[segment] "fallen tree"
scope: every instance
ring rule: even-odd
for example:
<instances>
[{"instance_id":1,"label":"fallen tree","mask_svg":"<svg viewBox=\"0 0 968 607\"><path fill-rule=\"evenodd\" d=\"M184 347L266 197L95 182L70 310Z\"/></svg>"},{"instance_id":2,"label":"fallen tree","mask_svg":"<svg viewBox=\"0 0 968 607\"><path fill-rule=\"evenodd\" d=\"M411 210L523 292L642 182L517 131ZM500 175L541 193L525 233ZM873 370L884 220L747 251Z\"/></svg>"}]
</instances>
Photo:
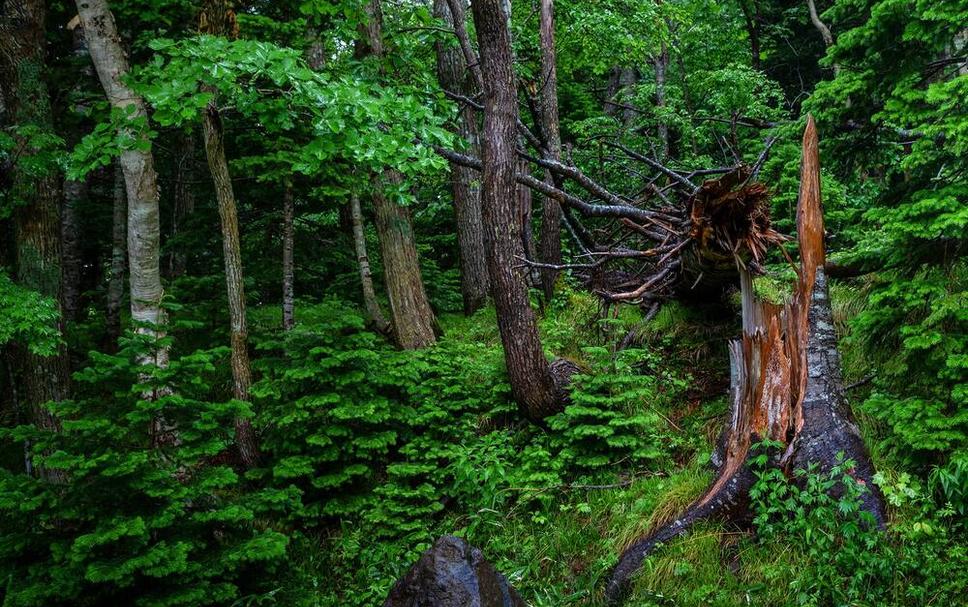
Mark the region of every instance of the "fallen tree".
<instances>
[{"instance_id":1,"label":"fallen tree","mask_svg":"<svg viewBox=\"0 0 968 607\"><path fill-rule=\"evenodd\" d=\"M714 459L719 474L708 490L675 520L639 540L624 552L608 583L605 594L610 603L619 602L631 578L655 546L679 536L700 520L713 519L739 523L749 522L749 491L756 477L749 466L751 446L763 439L782 446L769 462L790 476L814 464L822 474L837 465L839 453L856 463L850 474L869 489L862 497L862 506L882 528L885 521L882 497L872 481L875 471L845 399L825 270L824 230L820 190L818 139L812 116L804 132L800 193L797 212L800 263L794 295L783 305L774 305L755 298L750 272L738 254L735 259L742 291L742 338L730 343L731 383L731 415Z\"/></svg>"}]
</instances>

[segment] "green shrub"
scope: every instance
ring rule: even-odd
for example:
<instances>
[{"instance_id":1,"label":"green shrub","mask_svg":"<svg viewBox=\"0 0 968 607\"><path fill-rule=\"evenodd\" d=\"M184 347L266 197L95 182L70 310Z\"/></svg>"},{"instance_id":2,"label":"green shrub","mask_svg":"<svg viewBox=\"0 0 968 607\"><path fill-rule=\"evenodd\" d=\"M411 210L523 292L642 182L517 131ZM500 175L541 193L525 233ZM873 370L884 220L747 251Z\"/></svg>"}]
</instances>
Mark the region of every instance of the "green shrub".
<instances>
[{"instance_id":1,"label":"green shrub","mask_svg":"<svg viewBox=\"0 0 968 607\"><path fill-rule=\"evenodd\" d=\"M76 374L78 399L49 405L64 427L60 433L45 433L29 425L0 430L0 438L13 446L27 444L33 465L59 481L35 477L20 471L0 470L0 565L6 588L5 606L30 606L125 604L151 606L226 604L260 588L261 572L271 573L284 556L288 537L269 528L262 519L267 507L285 508L292 495L248 488L231 467L217 463L230 446L233 417L249 414L243 402L210 402L210 379L217 363L225 365L226 349L216 349L174 358L168 369L153 368L147 376L135 360L148 345L143 338L128 338L118 355L92 354L92 366ZM150 429L159 418L175 430L175 438L153 446Z\"/></svg>"}]
</instances>

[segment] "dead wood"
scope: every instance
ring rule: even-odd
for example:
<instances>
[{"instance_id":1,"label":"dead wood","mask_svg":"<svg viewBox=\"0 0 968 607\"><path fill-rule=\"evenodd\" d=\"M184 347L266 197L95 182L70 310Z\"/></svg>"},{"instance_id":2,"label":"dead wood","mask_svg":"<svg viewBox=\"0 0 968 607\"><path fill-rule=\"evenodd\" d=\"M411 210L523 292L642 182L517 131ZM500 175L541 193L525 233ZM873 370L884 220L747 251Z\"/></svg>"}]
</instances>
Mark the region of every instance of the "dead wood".
<instances>
[{"instance_id":1,"label":"dead wood","mask_svg":"<svg viewBox=\"0 0 968 607\"><path fill-rule=\"evenodd\" d=\"M816 127L811 117L804 132L800 195L797 212L800 258L799 277L793 297L782 306L758 300L753 293L751 273L738 255L733 259L740 275L742 298L742 338L730 343L731 383L731 416L716 452L717 477L704 494L673 522L652 532L625 550L608 583L605 596L612 604L620 600L632 575L656 546L684 533L696 522L712 518L734 523L749 522L749 492L755 477L749 465L751 446L764 438L783 446L771 461L792 479L794 471L813 465L823 474L836 465L839 452L856 463L851 476L870 489L862 498L862 507L871 514L879 527L885 523L882 498L873 482L874 468L846 403L825 271L825 254ZM779 240L755 209L759 189L748 190L743 199L749 224L729 224L738 216L726 211L738 203L731 194L739 190L724 183L708 187L714 207L699 199L692 208L710 221L693 223L709 233L697 236L700 246L704 237L747 251L754 260L763 254L766 246ZM726 223L716 217L719 211L726 212Z\"/></svg>"}]
</instances>

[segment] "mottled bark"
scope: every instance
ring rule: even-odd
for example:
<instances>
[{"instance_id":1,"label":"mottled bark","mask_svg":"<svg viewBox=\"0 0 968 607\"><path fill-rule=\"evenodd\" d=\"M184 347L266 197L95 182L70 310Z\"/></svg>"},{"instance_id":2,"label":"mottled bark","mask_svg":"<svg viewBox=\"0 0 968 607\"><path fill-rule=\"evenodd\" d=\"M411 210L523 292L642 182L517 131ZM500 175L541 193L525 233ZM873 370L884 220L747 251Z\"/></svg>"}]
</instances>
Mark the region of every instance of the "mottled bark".
<instances>
[{"instance_id":1,"label":"mottled bark","mask_svg":"<svg viewBox=\"0 0 968 607\"><path fill-rule=\"evenodd\" d=\"M484 241L500 333L513 396L525 412L532 418L542 418L558 410L561 404L539 337L534 312L530 305L525 275L519 261L525 254L514 205L516 188L517 96L508 19L501 0L473 0L472 5L481 56L482 72L488 76L484 81L484 104L482 200L485 231Z\"/></svg>"},{"instance_id":2,"label":"mottled bark","mask_svg":"<svg viewBox=\"0 0 968 607\"><path fill-rule=\"evenodd\" d=\"M128 231L128 250L131 316L136 332L158 339L164 335L167 318L161 304L163 293L160 272L159 188L148 133L135 125L148 119L143 99L122 81L129 71L127 58L122 48L113 16L104 0L79 0L76 4L88 44L89 53L107 97L112 106L120 110L130 126L121 126L126 135L138 140L141 145L122 151L120 161L124 176L127 195ZM150 364L166 368L168 362L168 347L159 344L141 360L142 364Z\"/></svg>"},{"instance_id":3,"label":"mottled bark","mask_svg":"<svg viewBox=\"0 0 968 607\"><path fill-rule=\"evenodd\" d=\"M361 283L364 306L368 320L376 330L382 333L388 331L390 326L383 313L375 292L366 244L362 213L359 197L355 192L350 198L350 214L355 255L357 259Z\"/></svg>"},{"instance_id":4,"label":"mottled bark","mask_svg":"<svg viewBox=\"0 0 968 607\"><path fill-rule=\"evenodd\" d=\"M779 307L756 299L749 272L740 264L743 317L742 339L730 343L732 416L716 451L717 478L702 496L673 522L658 529L625 550L609 581L605 594L612 603L620 600L630 578L656 546L686 532L695 522L713 517L736 522L749 522L749 490L756 478L749 466L750 447L763 438L782 445L769 462L791 476L793 470L806 470L815 464L819 473L827 473L837 464L839 452L856 463L848 473L869 490L861 497L863 509L872 515L877 526L883 527L885 520L881 495L873 482L874 468L845 399L824 264L825 256L817 133L811 116L804 134L800 195L797 217L800 258L799 278L792 300Z\"/></svg>"},{"instance_id":5,"label":"mottled bark","mask_svg":"<svg viewBox=\"0 0 968 607\"><path fill-rule=\"evenodd\" d=\"M202 124L205 149L217 199L222 236L225 276L230 322L231 363L233 380L233 394L236 399L246 402L250 401L251 371L248 350L246 309L237 206L224 146L224 132L214 90L208 90L214 95L203 115ZM200 17L200 31L210 34L234 36L237 32L234 15L224 0L207 0ZM258 466L260 455L256 435L250 421L244 418L235 418L235 442L241 463L248 468Z\"/></svg>"},{"instance_id":6,"label":"mottled bark","mask_svg":"<svg viewBox=\"0 0 968 607\"><path fill-rule=\"evenodd\" d=\"M293 257L294 251L294 200L292 181L286 180L284 187L282 233L282 272L283 276L282 287L282 317L283 329L289 331L294 325L294 261Z\"/></svg>"},{"instance_id":7,"label":"mottled bark","mask_svg":"<svg viewBox=\"0 0 968 607\"><path fill-rule=\"evenodd\" d=\"M554 0L540 0L540 16L539 21L541 56L540 107L541 130L545 147L545 156L549 159L558 162L561 156L561 147L557 93L556 54L554 36ZM554 198L543 196L542 218L540 232L540 261L545 264L557 265L562 263L561 234L562 210L560 205ZM546 302L551 300L558 274L557 270L545 267L540 272L542 288ZM551 185L559 184L550 171L545 170L545 181Z\"/></svg>"},{"instance_id":8,"label":"mottled bark","mask_svg":"<svg viewBox=\"0 0 968 607\"><path fill-rule=\"evenodd\" d=\"M106 308L106 344L109 351L116 351L118 339L121 333L121 305L123 297L126 249L126 203L124 174L119 162L115 167L114 174L113 208L112 219L112 243L108 282Z\"/></svg>"},{"instance_id":9,"label":"mottled bark","mask_svg":"<svg viewBox=\"0 0 968 607\"><path fill-rule=\"evenodd\" d=\"M473 170L455 163L450 163L451 179L461 270L461 286L465 315L471 315L485 304L490 285L483 250L483 229L481 216L480 185L478 177ZM478 88L461 50L438 41L436 47L438 81L443 89L472 97L478 93ZM473 108L462 104L455 122L455 131L467 146L467 152L475 156L480 156L480 136L478 123ZM452 17L448 0L434 0L434 15L456 29L455 23L460 24L459 30L463 31L464 14L462 2L454 3L458 10L456 17Z\"/></svg>"},{"instance_id":10,"label":"mottled bark","mask_svg":"<svg viewBox=\"0 0 968 607\"><path fill-rule=\"evenodd\" d=\"M437 323L423 284L409 208L390 200L384 192L384 184L398 188L403 182L403 176L398 170L388 168L371 180L373 188L373 203L384 271L384 279L390 304L394 339L400 347L406 349L418 349L436 343ZM379 0L370 0L366 6L368 21L361 29L361 39L357 41L355 53L358 58L372 57L378 60L383 58L382 15Z\"/></svg>"},{"instance_id":11,"label":"mottled bark","mask_svg":"<svg viewBox=\"0 0 968 607\"><path fill-rule=\"evenodd\" d=\"M61 233L59 209L62 197L61 177L53 166L42 176L27 176L15 161L10 167L8 197L17 203L13 215L15 279L23 286L55 300L62 306ZM46 11L44 2L31 0L5 0L0 15L0 83L5 111L10 122L20 126L30 126L52 133L50 100L44 78L45 64L44 60ZM68 397L69 364L65 348L60 348L53 356L40 356L30 351L24 343L10 348L12 366L22 387L18 395L18 401L28 407L34 422L40 429L59 430L59 423L43 405L50 401L60 401ZM25 140L18 143L22 146L21 160L37 153ZM43 473L53 480L57 475L49 470Z\"/></svg>"}]
</instances>

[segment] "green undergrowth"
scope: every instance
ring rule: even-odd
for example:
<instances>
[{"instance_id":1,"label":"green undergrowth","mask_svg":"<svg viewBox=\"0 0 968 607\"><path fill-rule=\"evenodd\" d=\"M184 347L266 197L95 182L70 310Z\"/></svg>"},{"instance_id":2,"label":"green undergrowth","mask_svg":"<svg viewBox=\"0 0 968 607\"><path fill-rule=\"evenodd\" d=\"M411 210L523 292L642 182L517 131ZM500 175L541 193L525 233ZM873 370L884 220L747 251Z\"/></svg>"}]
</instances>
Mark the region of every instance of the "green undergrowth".
<instances>
[{"instance_id":1,"label":"green undergrowth","mask_svg":"<svg viewBox=\"0 0 968 607\"><path fill-rule=\"evenodd\" d=\"M457 534L480 548L533 606L602 605L602 588L621 551L643 535L670 521L705 490L714 475L708 465L710 451L725 418L726 340L735 335L735 311L727 307L714 312L668 303L647 323L637 308L605 311L588 295L566 291L546 307L540 323L548 355L567 357L581 366L571 405L541 428L521 422L501 380L502 358L491 309L470 318L444 317L446 335L435 349L407 357L443 357L452 368L477 368L471 385L481 396L458 406L447 416L434 413L453 397L449 392L419 406L414 437L402 432L384 475L375 478L371 504L358 513L306 535L295 544L297 587L316 589L309 596L299 591L299 603L309 605L379 605L390 586L439 534ZM857 523L850 497L834 500L816 492L763 495L756 507L788 523L758 524L756 534L706 523L655 551L636 578L629 605L916 605L949 604L962 577L944 577L947 566L965 564L964 532L950 507L936 500L928 482L904 471L904 463L879 446L884 428L862 410L858 419L881 473L878 479L888 499L892 522L888 535L866 531ZM837 328L845 338L863 305L856 289L837 288L833 292ZM848 382L864 378L863 355L848 343L843 349ZM447 437L429 461L419 436ZM409 498L410 508L390 517L393 501ZM445 369L435 380L451 386ZM624 339L633 346L621 351L615 345ZM846 555L831 563L830 554ZM468 386L454 390L465 397Z\"/></svg>"}]
</instances>

